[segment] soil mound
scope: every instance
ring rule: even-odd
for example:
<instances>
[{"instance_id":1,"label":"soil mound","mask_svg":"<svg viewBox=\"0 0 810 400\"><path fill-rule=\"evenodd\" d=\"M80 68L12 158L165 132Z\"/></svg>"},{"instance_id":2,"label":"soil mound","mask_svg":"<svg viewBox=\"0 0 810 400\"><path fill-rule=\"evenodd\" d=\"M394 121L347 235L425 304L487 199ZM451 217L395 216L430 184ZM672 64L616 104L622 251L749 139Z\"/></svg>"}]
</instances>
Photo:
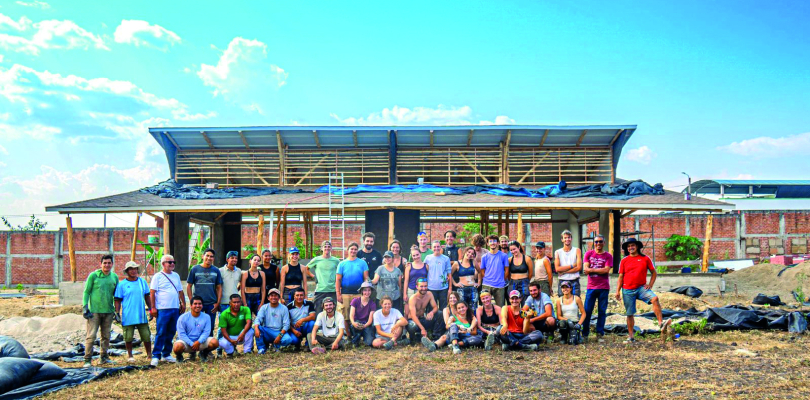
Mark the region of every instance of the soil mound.
<instances>
[{"instance_id":1,"label":"soil mound","mask_svg":"<svg viewBox=\"0 0 810 400\"><path fill-rule=\"evenodd\" d=\"M789 304L796 302L791 293L801 285L807 297L810 293L810 260L792 267L776 264L760 264L738 271L730 273L725 276L727 292L734 293L736 284L736 290L739 294L752 298L759 293L771 296L779 295L782 301ZM781 276L777 275L784 270Z\"/></svg>"}]
</instances>

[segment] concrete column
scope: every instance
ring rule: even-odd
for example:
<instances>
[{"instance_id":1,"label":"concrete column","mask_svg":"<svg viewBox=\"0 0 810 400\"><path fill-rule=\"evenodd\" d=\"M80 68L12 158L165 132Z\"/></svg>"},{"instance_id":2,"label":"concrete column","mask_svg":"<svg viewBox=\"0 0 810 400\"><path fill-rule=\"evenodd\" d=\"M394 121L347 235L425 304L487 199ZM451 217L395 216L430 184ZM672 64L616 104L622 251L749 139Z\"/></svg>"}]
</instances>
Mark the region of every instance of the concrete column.
<instances>
[{"instance_id":1,"label":"concrete column","mask_svg":"<svg viewBox=\"0 0 810 400\"><path fill-rule=\"evenodd\" d=\"M610 246L612 242L612 238L609 237L609 226L610 210L599 210L599 224L598 233L604 236L606 241L604 247L606 250L610 249L609 245ZM583 253L584 256L584 250Z\"/></svg>"},{"instance_id":2,"label":"concrete column","mask_svg":"<svg viewBox=\"0 0 810 400\"><path fill-rule=\"evenodd\" d=\"M173 255L176 262L176 266L175 270L180 276L181 280L186 280L189 270L189 222L189 213L170 213L169 224L170 222L170 231Z\"/></svg>"},{"instance_id":3,"label":"concrete column","mask_svg":"<svg viewBox=\"0 0 810 400\"><path fill-rule=\"evenodd\" d=\"M54 238L54 254L55 256L53 260L53 277L54 287L58 287L59 285L61 275L60 262L62 254L61 249L62 237L62 233L61 229L55 233Z\"/></svg>"},{"instance_id":4,"label":"concrete column","mask_svg":"<svg viewBox=\"0 0 810 400\"><path fill-rule=\"evenodd\" d=\"M735 248L735 258L740 259L745 258L745 239L741 235L742 232L741 227L741 222L742 218L741 214L737 216L735 223L735 237L736 241Z\"/></svg>"},{"instance_id":5,"label":"concrete column","mask_svg":"<svg viewBox=\"0 0 810 400\"><path fill-rule=\"evenodd\" d=\"M684 235L687 236L691 236L690 220L691 220L690 216L686 214L685 219L685 230Z\"/></svg>"}]
</instances>

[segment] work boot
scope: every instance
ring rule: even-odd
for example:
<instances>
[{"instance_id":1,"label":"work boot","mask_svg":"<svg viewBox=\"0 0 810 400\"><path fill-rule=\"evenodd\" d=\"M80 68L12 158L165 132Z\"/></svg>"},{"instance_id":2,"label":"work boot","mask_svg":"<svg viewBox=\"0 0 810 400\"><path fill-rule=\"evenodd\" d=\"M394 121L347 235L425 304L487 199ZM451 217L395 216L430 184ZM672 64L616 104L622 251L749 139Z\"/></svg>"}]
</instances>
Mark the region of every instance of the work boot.
<instances>
[{"instance_id":1,"label":"work boot","mask_svg":"<svg viewBox=\"0 0 810 400\"><path fill-rule=\"evenodd\" d=\"M491 350L493 345L494 345L495 339L496 339L494 334L489 334L491 335L488 335L485 341L485 344L484 349L487 351Z\"/></svg>"},{"instance_id":2,"label":"work boot","mask_svg":"<svg viewBox=\"0 0 810 400\"><path fill-rule=\"evenodd\" d=\"M429 352L434 352L437 348L436 344L430 340L426 337L422 337L421 340L422 345L427 348Z\"/></svg>"}]
</instances>

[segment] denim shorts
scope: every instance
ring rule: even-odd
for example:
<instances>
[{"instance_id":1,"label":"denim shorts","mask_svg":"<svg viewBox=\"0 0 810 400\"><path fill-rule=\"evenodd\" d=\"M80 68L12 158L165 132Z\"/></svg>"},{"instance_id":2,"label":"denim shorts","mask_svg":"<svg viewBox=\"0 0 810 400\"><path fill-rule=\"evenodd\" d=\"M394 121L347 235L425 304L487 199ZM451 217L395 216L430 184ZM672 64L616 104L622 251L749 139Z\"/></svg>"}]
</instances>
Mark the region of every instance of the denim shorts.
<instances>
[{"instance_id":1,"label":"denim shorts","mask_svg":"<svg viewBox=\"0 0 810 400\"><path fill-rule=\"evenodd\" d=\"M633 316L636 312L636 300L641 300L647 304L651 303L652 299L656 297L656 294L651 290L642 286L635 289L622 289L622 296L627 316Z\"/></svg>"}]
</instances>

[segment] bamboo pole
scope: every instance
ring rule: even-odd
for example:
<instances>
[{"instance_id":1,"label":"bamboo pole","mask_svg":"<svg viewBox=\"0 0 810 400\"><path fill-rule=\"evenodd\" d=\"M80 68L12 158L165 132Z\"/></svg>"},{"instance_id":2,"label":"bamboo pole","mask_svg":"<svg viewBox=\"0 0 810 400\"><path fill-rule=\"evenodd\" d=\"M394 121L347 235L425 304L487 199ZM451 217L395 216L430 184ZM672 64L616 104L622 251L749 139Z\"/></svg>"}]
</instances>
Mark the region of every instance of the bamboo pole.
<instances>
[{"instance_id":1,"label":"bamboo pole","mask_svg":"<svg viewBox=\"0 0 810 400\"><path fill-rule=\"evenodd\" d=\"M256 247L256 254L262 255L263 247L264 224L265 223L264 219L264 215L259 215L258 220L257 242Z\"/></svg>"},{"instance_id":2,"label":"bamboo pole","mask_svg":"<svg viewBox=\"0 0 810 400\"><path fill-rule=\"evenodd\" d=\"M75 250L74 243L74 239L72 223L72 219L69 215L66 217L66 221L68 240L68 244L69 258L71 278L71 282L76 282L77 278Z\"/></svg>"},{"instance_id":3,"label":"bamboo pole","mask_svg":"<svg viewBox=\"0 0 810 400\"><path fill-rule=\"evenodd\" d=\"M394 211L389 209L389 213L388 217L389 221L388 234L388 247L389 249L392 243L395 238L394 233Z\"/></svg>"},{"instance_id":4,"label":"bamboo pole","mask_svg":"<svg viewBox=\"0 0 810 400\"><path fill-rule=\"evenodd\" d=\"M281 221L282 217L282 213L280 212L277 216L276 226L275 230L276 238L276 248L278 252L279 257L281 257L282 252L281 237L281 231L282 225ZM272 236L271 239L272 241Z\"/></svg>"},{"instance_id":5,"label":"bamboo pole","mask_svg":"<svg viewBox=\"0 0 810 400\"><path fill-rule=\"evenodd\" d=\"M170 238L169 217L169 213L164 211L163 216L163 245L164 243L163 250L164 248L163 254L166 255L171 254L170 249Z\"/></svg>"},{"instance_id":6,"label":"bamboo pole","mask_svg":"<svg viewBox=\"0 0 810 400\"><path fill-rule=\"evenodd\" d=\"M522 212L519 211L517 215L517 241L523 245L524 241L524 230Z\"/></svg>"},{"instance_id":7,"label":"bamboo pole","mask_svg":"<svg viewBox=\"0 0 810 400\"><path fill-rule=\"evenodd\" d=\"M132 241L131 250L131 256L130 260L135 262L136 248L137 240L138 236L139 224L141 213L137 213L136 218L133 237Z\"/></svg>"},{"instance_id":8,"label":"bamboo pole","mask_svg":"<svg viewBox=\"0 0 810 400\"><path fill-rule=\"evenodd\" d=\"M711 243L712 231L713 219L713 215L710 214L708 217L706 227L706 233L703 251L702 267L701 270L703 273L708 272L709 252Z\"/></svg>"},{"instance_id":9,"label":"bamboo pole","mask_svg":"<svg viewBox=\"0 0 810 400\"><path fill-rule=\"evenodd\" d=\"M604 244L607 246L609 254L613 255L614 251L613 250L613 241L615 229L615 223L614 214L612 210L610 210L608 215L609 219L609 233L605 239L606 243Z\"/></svg>"},{"instance_id":10,"label":"bamboo pole","mask_svg":"<svg viewBox=\"0 0 810 400\"><path fill-rule=\"evenodd\" d=\"M282 249L281 256L283 262L286 263L286 256L288 248L287 237L288 230L287 232L288 225L287 216L286 212L283 212L283 232L282 230L283 238L283 245Z\"/></svg>"}]
</instances>

